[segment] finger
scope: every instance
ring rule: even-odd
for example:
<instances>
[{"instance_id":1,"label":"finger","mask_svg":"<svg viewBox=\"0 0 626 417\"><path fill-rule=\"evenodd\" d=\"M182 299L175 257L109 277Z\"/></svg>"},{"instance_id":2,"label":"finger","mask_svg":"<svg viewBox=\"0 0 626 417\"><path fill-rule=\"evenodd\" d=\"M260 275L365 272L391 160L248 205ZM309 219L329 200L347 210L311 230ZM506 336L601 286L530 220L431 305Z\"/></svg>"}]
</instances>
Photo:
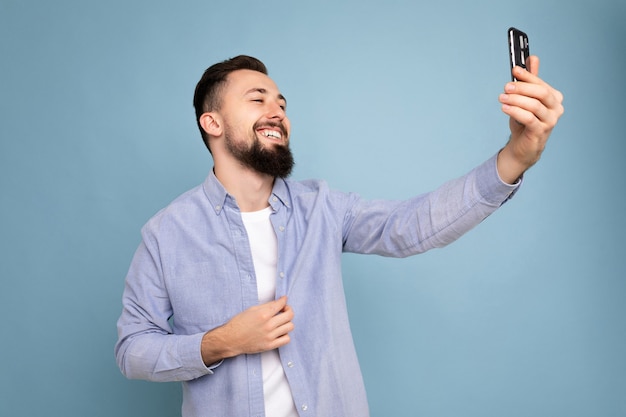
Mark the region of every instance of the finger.
<instances>
[{"instance_id":1,"label":"finger","mask_svg":"<svg viewBox=\"0 0 626 417\"><path fill-rule=\"evenodd\" d=\"M533 57L537 59L530 60L528 63L528 69L523 68L519 66L514 67L512 71L513 76L518 80L518 82L535 84L548 85L543 79L538 76L539 70L539 60L537 57Z\"/></svg>"},{"instance_id":2,"label":"finger","mask_svg":"<svg viewBox=\"0 0 626 417\"><path fill-rule=\"evenodd\" d=\"M283 309L279 312L279 314L293 317L293 310L291 306L289 305L285 305Z\"/></svg>"},{"instance_id":3,"label":"finger","mask_svg":"<svg viewBox=\"0 0 626 417\"><path fill-rule=\"evenodd\" d=\"M538 120L534 114L521 108L504 105L503 104L502 111L514 120L519 126L531 127L533 123L538 122Z\"/></svg>"},{"instance_id":4,"label":"finger","mask_svg":"<svg viewBox=\"0 0 626 417\"><path fill-rule=\"evenodd\" d=\"M505 88L505 93L500 96L501 103L508 105L522 108L535 114L541 120L548 120L552 119L553 114L559 116L563 113L562 108L562 94L558 91L548 85L509 83Z\"/></svg>"},{"instance_id":5,"label":"finger","mask_svg":"<svg viewBox=\"0 0 626 417\"><path fill-rule=\"evenodd\" d=\"M276 349L283 346L287 344L291 341L291 338L289 334L285 334L275 339L274 340L271 344L268 350L271 350Z\"/></svg>"},{"instance_id":6,"label":"finger","mask_svg":"<svg viewBox=\"0 0 626 417\"><path fill-rule=\"evenodd\" d=\"M533 55L529 57L527 61L527 67L528 69L533 75L538 76L539 73L540 61L538 56Z\"/></svg>"},{"instance_id":7,"label":"finger","mask_svg":"<svg viewBox=\"0 0 626 417\"><path fill-rule=\"evenodd\" d=\"M513 75L518 82L528 83L541 84L546 84L543 80L536 75L526 69L519 66L515 66L512 71Z\"/></svg>"},{"instance_id":8,"label":"finger","mask_svg":"<svg viewBox=\"0 0 626 417\"><path fill-rule=\"evenodd\" d=\"M272 318L269 323L272 327L277 328L283 325L292 321L294 317L294 313L290 306L286 306L285 309L280 312L273 317Z\"/></svg>"},{"instance_id":9,"label":"finger","mask_svg":"<svg viewBox=\"0 0 626 417\"><path fill-rule=\"evenodd\" d=\"M283 296L279 298L279 299L271 301L265 304L270 310L272 312L272 316L278 313L286 306L287 302L287 296Z\"/></svg>"},{"instance_id":10,"label":"finger","mask_svg":"<svg viewBox=\"0 0 626 417\"><path fill-rule=\"evenodd\" d=\"M291 332L295 329L295 327L294 323L290 321L290 322L284 324L276 328L274 332L275 338L277 338L287 334Z\"/></svg>"},{"instance_id":11,"label":"finger","mask_svg":"<svg viewBox=\"0 0 626 417\"><path fill-rule=\"evenodd\" d=\"M503 94L500 99L500 100L503 105L503 111L507 114L515 118L519 122L525 124L530 121L530 116L535 117L540 120L547 118L549 111L540 101L530 97L519 95L511 95Z\"/></svg>"},{"instance_id":12,"label":"finger","mask_svg":"<svg viewBox=\"0 0 626 417\"><path fill-rule=\"evenodd\" d=\"M293 331L295 328L294 322L289 321L283 324L282 324L275 328L267 334L270 349L276 348L284 345L290 342L290 338L289 333Z\"/></svg>"}]
</instances>

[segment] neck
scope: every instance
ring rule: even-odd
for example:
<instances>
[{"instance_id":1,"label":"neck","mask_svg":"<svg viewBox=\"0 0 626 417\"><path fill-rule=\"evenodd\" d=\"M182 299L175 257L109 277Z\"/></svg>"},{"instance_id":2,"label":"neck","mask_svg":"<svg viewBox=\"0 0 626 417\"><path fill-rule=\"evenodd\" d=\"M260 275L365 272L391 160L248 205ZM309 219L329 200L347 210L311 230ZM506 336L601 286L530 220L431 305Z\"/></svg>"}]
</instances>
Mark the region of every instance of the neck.
<instances>
[{"instance_id":1,"label":"neck","mask_svg":"<svg viewBox=\"0 0 626 417\"><path fill-rule=\"evenodd\" d=\"M230 194L234 197L241 211L246 212L259 211L269 206L268 202L274 183L274 177L264 174L259 173L238 163L234 164L224 164L215 162L214 168L214 172L217 178L227 191Z\"/></svg>"}]
</instances>

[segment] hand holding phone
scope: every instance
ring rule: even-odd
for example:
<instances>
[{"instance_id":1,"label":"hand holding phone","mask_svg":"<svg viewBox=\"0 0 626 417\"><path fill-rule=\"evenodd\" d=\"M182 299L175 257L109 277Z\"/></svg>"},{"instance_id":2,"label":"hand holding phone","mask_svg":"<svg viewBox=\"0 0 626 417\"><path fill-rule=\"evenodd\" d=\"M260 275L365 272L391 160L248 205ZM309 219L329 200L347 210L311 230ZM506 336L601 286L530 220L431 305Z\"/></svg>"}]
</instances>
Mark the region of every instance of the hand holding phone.
<instances>
[{"instance_id":1,"label":"hand holding phone","mask_svg":"<svg viewBox=\"0 0 626 417\"><path fill-rule=\"evenodd\" d=\"M519 66L527 70L527 63L529 55L529 47L528 36L522 31L513 27L508 29L508 35L509 51L511 72L515 66ZM512 75L511 75L513 82L518 80Z\"/></svg>"}]
</instances>

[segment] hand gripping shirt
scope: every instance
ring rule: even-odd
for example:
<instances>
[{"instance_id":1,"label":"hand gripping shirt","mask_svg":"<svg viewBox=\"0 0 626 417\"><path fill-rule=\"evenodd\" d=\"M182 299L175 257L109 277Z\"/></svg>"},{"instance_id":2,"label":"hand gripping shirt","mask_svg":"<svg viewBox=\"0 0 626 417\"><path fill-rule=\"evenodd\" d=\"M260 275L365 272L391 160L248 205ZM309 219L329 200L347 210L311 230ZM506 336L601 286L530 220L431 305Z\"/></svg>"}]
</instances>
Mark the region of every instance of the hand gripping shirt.
<instances>
[{"instance_id":1,"label":"hand gripping shirt","mask_svg":"<svg viewBox=\"0 0 626 417\"><path fill-rule=\"evenodd\" d=\"M404 257L448 244L482 221L512 195L518 186L503 183L498 177L495 156L464 176L448 182L434 191L404 201L366 200L355 194L331 190L324 181L297 181L277 179L268 202L272 209L271 220L278 242L276 298L286 294L295 314L291 342L279 349L279 355L300 416L364 417L369 415L365 390L350 330L342 280L341 262L342 252ZM204 333L224 324L235 315L259 303L252 254L238 205L211 172L203 184L182 195L148 221L142 230L142 239L130 266L123 295L123 310L118 322L118 340L115 349L118 366L126 377L157 381L183 381L182 416L187 417L229 416L234 417L264 416L264 404L260 354L239 355L207 368L201 359L200 346Z\"/></svg>"}]
</instances>

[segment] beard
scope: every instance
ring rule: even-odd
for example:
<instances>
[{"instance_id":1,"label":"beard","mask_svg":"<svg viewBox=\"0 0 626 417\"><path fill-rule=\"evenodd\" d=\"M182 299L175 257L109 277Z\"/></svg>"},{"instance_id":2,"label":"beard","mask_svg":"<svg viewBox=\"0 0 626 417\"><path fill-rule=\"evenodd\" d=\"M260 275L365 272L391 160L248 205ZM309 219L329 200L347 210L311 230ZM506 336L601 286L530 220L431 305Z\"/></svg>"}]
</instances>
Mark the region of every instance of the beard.
<instances>
[{"instance_id":1,"label":"beard","mask_svg":"<svg viewBox=\"0 0 626 417\"><path fill-rule=\"evenodd\" d=\"M295 163L291 150L287 145L276 145L269 147L265 147L261 142L256 135L256 127L252 131L252 143L248 145L242 141L235 140L231 135L232 129L227 128L225 135L225 144L230 153L243 165L260 173L269 175L274 177L285 178L290 175Z\"/></svg>"}]
</instances>

